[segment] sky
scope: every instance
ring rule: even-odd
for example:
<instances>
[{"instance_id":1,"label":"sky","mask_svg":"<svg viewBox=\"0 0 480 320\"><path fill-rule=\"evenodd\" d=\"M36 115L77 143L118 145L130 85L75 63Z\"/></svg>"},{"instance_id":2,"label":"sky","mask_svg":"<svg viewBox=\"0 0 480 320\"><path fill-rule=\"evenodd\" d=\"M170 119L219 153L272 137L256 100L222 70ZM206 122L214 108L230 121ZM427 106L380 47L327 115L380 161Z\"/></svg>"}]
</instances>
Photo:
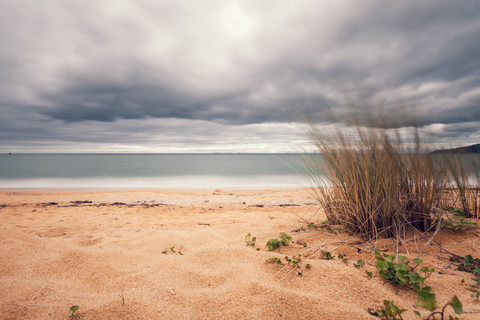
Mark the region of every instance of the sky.
<instances>
[{"instance_id":1,"label":"sky","mask_svg":"<svg viewBox=\"0 0 480 320\"><path fill-rule=\"evenodd\" d=\"M0 153L21 152L299 152L313 147L304 118L326 128L343 127L352 105L368 107L369 112L393 118L396 113L410 119L396 127L414 126L438 144L464 145L480 143L480 2L475 0L329 1L254 0L234 1L222 0L182 1L160 0L75 0L0 0Z\"/></svg>"}]
</instances>

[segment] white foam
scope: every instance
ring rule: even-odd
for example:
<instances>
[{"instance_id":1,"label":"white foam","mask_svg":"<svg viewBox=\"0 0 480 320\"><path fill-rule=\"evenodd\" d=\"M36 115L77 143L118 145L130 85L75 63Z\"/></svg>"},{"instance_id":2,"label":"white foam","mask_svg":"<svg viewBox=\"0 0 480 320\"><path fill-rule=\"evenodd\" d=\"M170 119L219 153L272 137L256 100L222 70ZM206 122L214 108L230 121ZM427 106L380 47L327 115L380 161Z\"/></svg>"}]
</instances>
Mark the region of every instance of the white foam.
<instances>
[{"instance_id":1,"label":"white foam","mask_svg":"<svg viewBox=\"0 0 480 320\"><path fill-rule=\"evenodd\" d=\"M187 176L149 177L105 177L83 178L46 178L24 179L0 179L0 188L5 189L109 189L212 189L216 188L231 189L286 188L297 188L309 186L306 179L296 175L234 176L204 175L191 175Z\"/></svg>"}]
</instances>

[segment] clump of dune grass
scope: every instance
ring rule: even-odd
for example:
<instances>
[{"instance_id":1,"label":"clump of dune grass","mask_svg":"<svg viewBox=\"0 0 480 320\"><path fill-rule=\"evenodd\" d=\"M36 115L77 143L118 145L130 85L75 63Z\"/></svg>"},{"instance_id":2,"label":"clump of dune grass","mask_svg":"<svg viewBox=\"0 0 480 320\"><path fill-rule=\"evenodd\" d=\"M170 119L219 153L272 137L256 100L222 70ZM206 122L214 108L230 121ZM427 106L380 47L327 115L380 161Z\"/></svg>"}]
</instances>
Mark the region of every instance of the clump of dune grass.
<instances>
[{"instance_id":1,"label":"clump of dune grass","mask_svg":"<svg viewBox=\"0 0 480 320\"><path fill-rule=\"evenodd\" d=\"M479 157L472 157L466 164L460 157L463 155L448 154L443 155L442 162L445 166L449 181L449 186L450 190L454 190L450 199L450 206L460 208L466 218L480 218L480 208L479 204L480 190L480 175L478 169L480 162ZM468 171L466 167L470 167Z\"/></svg>"},{"instance_id":2,"label":"clump of dune grass","mask_svg":"<svg viewBox=\"0 0 480 320\"><path fill-rule=\"evenodd\" d=\"M351 122L348 129L337 129L332 132L323 131L313 125L309 126L318 153L307 155L307 170L313 186L314 195L325 212L329 223L342 225L346 230L367 240L383 237L403 237L407 231L413 229L423 232L435 230L440 226L442 209L446 207L445 196L453 180L455 187L453 191L459 198L463 208L468 214L468 204L472 198L462 163L443 161L429 152L426 143L422 142L418 130L413 127L406 136L404 131L391 129L379 125L370 119L369 123Z\"/></svg>"}]
</instances>

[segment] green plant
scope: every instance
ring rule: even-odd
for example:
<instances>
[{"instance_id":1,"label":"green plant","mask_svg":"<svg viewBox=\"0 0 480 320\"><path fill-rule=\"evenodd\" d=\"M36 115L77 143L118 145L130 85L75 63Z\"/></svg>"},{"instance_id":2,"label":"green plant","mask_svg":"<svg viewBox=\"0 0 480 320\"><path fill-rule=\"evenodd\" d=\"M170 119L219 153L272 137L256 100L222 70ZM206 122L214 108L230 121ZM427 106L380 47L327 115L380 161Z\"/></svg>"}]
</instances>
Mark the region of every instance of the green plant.
<instances>
[{"instance_id":1,"label":"green plant","mask_svg":"<svg viewBox=\"0 0 480 320\"><path fill-rule=\"evenodd\" d=\"M307 243L303 242L299 240L298 239L295 243L304 247L307 247Z\"/></svg>"},{"instance_id":2,"label":"green plant","mask_svg":"<svg viewBox=\"0 0 480 320\"><path fill-rule=\"evenodd\" d=\"M346 264L348 265L348 259L342 254L338 254L338 256L337 256L339 260L340 260Z\"/></svg>"},{"instance_id":3,"label":"green plant","mask_svg":"<svg viewBox=\"0 0 480 320\"><path fill-rule=\"evenodd\" d=\"M256 237L252 237L252 236L249 232L245 237L245 242L247 246L251 246L254 247L256 243Z\"/></svg>"},{"instance_id":4,"label":"green plant","mask_svg":"<svg viewBox=\"0 0 480 320\"><path fill-rule=\"evenodd\" d=\"M420 259L413 259L413 262L417 265L411 267L407 258L403 256L398 256L386 254L381 254L377 251L375 252L376 260L376 266L379 271L380 276L385 279L389 281L393 284L398 284L406 286L411 286L415 285L422 284L426 278L421 276L413 270L423 261ZM435 270L433 269L427 269L429 268L421 270L432 272ZM400 262L393 262L397 260Z\"/></svg>"},{"instance_id":5,"label":"green plant","mask_svg":"<svg viewBox=\"0 0 480 320\"><path fill-rule=\"evenodd\" d=\"M354 263L354 266L357 268L363 267L365 265L365 261L363 260L358 260L357 263Z\"/></svg>"},{"instance_id":6,"label":"green plant","mask_svg":"<svg viewBox=\"0 0 480 320\"><path fill-rule=\"evenodd\" d=\"M274 257L272 258L270 258L266 260L267 263L278 264L282 265L283 264L280 258Z\"/></svg>"},{"instance_id":7,"label":"green plant","mask_svg":"<svg viewBox=\"0 0 480 320\"><path fill-rule=\"evenodd\" d=\"M473 222L468 220L464 213L462 209L449 206L445 209L449 212L453 214L451 215L445 216L441 223L442 223L442 228L446 230L452 230L456 231L463 230L469 230L477 227L479 223Z\"/></svg>"},{"instance_id":8,"label":"green plant","mask_svg":"<svg viewBox=\"0 0 480 320\"><path fill-rule=\"evenodd\" d=\"M375 316L379 317L383 320L401 320L403 319L401 315L407 310L405 309L401 309L395 305L393 301L385 300L384 301L384 308L375 310L376 311L369 310L369 313Z\"/></svg>"},{"instance_id":9,"label":"green plant","mask_svg":"<svg viewBox=\"0 0 480 320\"><path fill-rule=\"evenodd\" d=\"M284 257L286 266L287 265L289 265L293 266L293 267L292 271L297 269L298 270L297 275L302 276L303 276L302 266L301 265L302 260L302 256L300 253L299 255L295 255L291 257L287 256ZM281 265L285 264L281 261L283 260L277 257L267 258L266 262L272 264L277 264ZM312 266L310 264L306 264L305 267L307 269L311 269Z\"/></svg>"},{"instance_id":10,"label":"green plant","mask_svg":"<svg viewBox=\"0 0 480 320\"><path fill-rule=\"evenodd\" d=\"M301 261L301 254L297 256L292 256L294 257L290 258L287 256L285 257L285 261L286 260L288 264L292 264L295 267L297 267Z\"/></svg>"},{"instance_id":11,"label":"green plant","mask_svg":"<svg viewBox=\"0 0 480 320\"><path fill-rule=\"evenodd\" d=\"M460 301L456 295L454 295L450 301L444 305L441 311L433 312L426 318L427 320L434 319L435 319L435 315L439 314L442 320L443 320L445 315L445 311L448 306L451 306L455 313L460 315L463 311L463 307ZM449 320L451 319L453 320L454 319L458 320L458 318L454 318L451 316L449 316Z\"/></svg>"},{"instance_id":12,"label":"green plant","mask_svg":"<svg viewBox=\"0 0 480 320\"><path fill-rule=\"evenodd\" d=\"M267 242L266 246L268 247L268 251L272 251L276 249L277 248L279 248L281 243L280 240L276 239L271 239Z\"/></svg>"},{"instance_id":13,"label":"green plant","mask_svg":"<svg viewBox=\"0 0 480 320\"><path fill-rule=\"evenodd\" d=\"M292 239L292 237L288 235L284 232L283 231L280 235L280 239L270 239L267 243L266 245L268 249L268 251L272 251L281 246L287 246L288 244Z\"/></svg>"},{"instance_id":14,"label":"green plant","mask_svg":"<svg viewBox=\"0 0 480 320\"><path fill-rule=\"evenodd\" d=\"M416 266L409 266L409 260L405 257L386 254L380 254L377 250L375 253L377 262L376 263L377 268L381 277L389 281L393 284L399 284L413 288L417 293L417 298L421 301L416 304L432 312L426 319L435 319L435 315L440 315L443 320L446 307L451 306L457 315L462 313L462 305L457 296L454 296L448 303L444 305L441 311L434 311L437 307L436 296L432 288L428 286L422 287L424 280L430 276L434 271L434 269L425 267L421 268L420 272L424 272L425 276L424 278L414 271L423 261L420 259L412 259ZM394 260L400 261L395 263ZM414 312L419 315L418 311ZM450 315L449 319L453 319ZM471 259L466 260L471 261Z\"/></svg>"},{"instance_id":15,"label":"green plant","mask_svg":"<svg viewBox=\"0 0 480 320\"><path fill-rule=\"evenodd\" d=\"M480 274L480 259L478 258L474 258L470 255L466 255L463 259L463 260L458 266L457 264L458 270L459 270L472 273L477 276L479 276Z\"/></svg>"},{"instance_id":16,"label":"green plant","mask_svg":"<svg viewBox=\"0 0 480 320\"><path fill-rule=\"evenodd\" d=\"M424 287L422 288L415 284L414 288L417 293L417 297L422 301L417 303L417 306L423 307L430 311L432 311L436 309L436 295L430 291L432 291L432 287Z\"/></svg>"},{"instance_id":17,"label":"green plant","mask_svg":"<svg viewBox=\"0 0 480 320\"><path fill-rule=\"evenodd\" d=\"M69 317L72 318L75 316L75 312L80 308L78 305L74 305L72 306L71 306L69 310L70 310L71 313Z\"/></svg>"},{"instance_id":18,"label":"green plant","mask_svg":"<svg viewBox=\"0 0 480 320\"><path fill-rule=\"evenodd\" d=\"M420 272L424 273L424 277L425 279L427 278L435 271L434 268L433 268L424 267L420 269ZM422 261L419 259L418 259L418 260Z\"/></svg>"},{"instance_id":19,"label":"green plant","mask_svg":"<svg viewBox=\"0 0 480 320\"><path fill-rule=\"evenodd\" d=\"M173 253L177 253L178 255L182 255L184 254L180 251L177 252L175 249L175 246L171 246L173 247L166 248L162 251L160 252L163 254Z\"/></svg>"},{"instance_id":20,"label":"green plant","mask_svg":"<svg viewBox=\"0 0 480 320\"><path fill-rule=\"evenodd\" d=\"M476 298L477 302L478 301L480 296L480 292L478 291L474 292L476 293L469 295L473 298Z\"/></svg>"},{"instance_id":21,"label":"green plant","mask_svg":"<svg viewBox=\"0 0 480 320\"><path fill-rule=\"evenodd\" d=\"M325 260L330 260L334 259L334 257L331 253L327 251L328 252L325 252L321 258Z\"/></svg>"},{"instance_id":22,"label":"green plant","mask_svg":"<svg viewBox=\"0 0 480 320\"><path fill-rule=\"evenodd\" d=\"M299 233L301 231L306 231L306 229L303 225L302 227L295 229L291 230L291 232L294 232Z\"/></svg>"},{"instance_id":23,"label":"green plant","mask_svg":"<svg viewBox=\"0 0 480 320\"><path fill-rule=\"evenodd\" d=\"M280 241L283 246L287 246L290 241L292 241L292 237L288 235L284 232L283 231L280 235Z\"/></svg>"}]
</instances>

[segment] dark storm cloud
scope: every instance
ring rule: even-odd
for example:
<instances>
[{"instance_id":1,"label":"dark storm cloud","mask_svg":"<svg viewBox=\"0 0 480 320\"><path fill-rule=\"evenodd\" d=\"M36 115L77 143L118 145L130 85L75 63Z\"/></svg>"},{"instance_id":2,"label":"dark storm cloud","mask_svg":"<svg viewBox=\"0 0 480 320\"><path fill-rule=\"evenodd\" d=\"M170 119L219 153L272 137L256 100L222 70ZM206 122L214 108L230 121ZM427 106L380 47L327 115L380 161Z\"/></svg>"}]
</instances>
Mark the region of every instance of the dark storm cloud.
<instances>
[{"instance_id":1,"label":"dark storm cloud","mask_svg":"<svg viewBox=\"0 0 480 320\"><path fill-rule=\"evenodd\" d=\"M480 129L480 3L476 1L352 1L321 2L317 1L243 1L238 3L212 0L204 2L138 1L20 1L0 1L0 110L0 136L4 141L35 140L95 141L94 131L100 141L111 143L122 136L117 130L133 133L131 143L149 142L147 130L139 130L141 121L182 119L187 121L174 122L188 127L188 121L201 121L208 130L201 133L205 141L219 139L221 133L213 129L219 123L223 129L245 127L270 123L286 124L307 115L312 119L327 123L350 115L349 102L369 105L375 113L385 115L386 121L401 104L410 119L407 125L425 126L441 124L438 134L476 138ZM395 127L401 125L390 119L382 125ZM137 125L132 127L124 126L130 120ZM92 134L91 140L85 138L84 131Z\"/></svg>"}]
</instances>

